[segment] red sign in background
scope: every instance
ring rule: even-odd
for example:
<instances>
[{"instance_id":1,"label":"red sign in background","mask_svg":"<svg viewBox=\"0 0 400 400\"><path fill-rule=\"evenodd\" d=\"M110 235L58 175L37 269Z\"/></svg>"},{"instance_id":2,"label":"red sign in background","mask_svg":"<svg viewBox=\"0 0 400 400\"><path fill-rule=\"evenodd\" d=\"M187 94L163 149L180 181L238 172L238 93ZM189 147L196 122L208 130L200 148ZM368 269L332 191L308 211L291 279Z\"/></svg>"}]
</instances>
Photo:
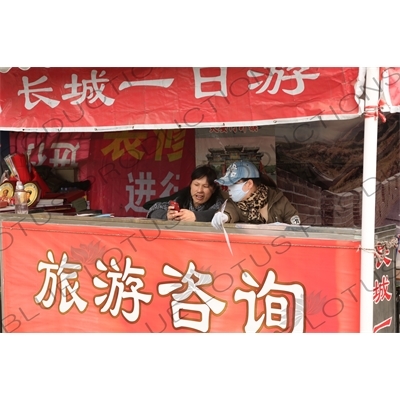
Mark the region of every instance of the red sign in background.
<instances>
[{"instance_id":1,"label":"red sign in background","mask_svg":"<svg viewBox=\"0 0 400 400\"><path fill-rule=\"evenodd\" d=\"M89 162L87 166L88 178L92 183L89 197L91 209L100 209L105 213L111 212L118 216L146 216L146 210L142 207L145 202L152 199L168 196L189 184L191 174L195 166L195 137L194 130L180 130L154 130L118 132L108 133L92 137L90 148Z\"/></svg>"},{"instance_id":2,"label":"red sign in background","mask_svg":"<svg viewBox=\"0 0 400 400\"><path fill-rule=\"evenodd\" d=\"M10 152L27 153L33 165L47 165L51 167L77 167L79 171L78 180L90 180L91 187L87 194L91 209L101 210L105 213L112 213L116 216L131 216L142 217L147 215L143 205L146 201L157 198L167 196L188 185L192 171L195 166L195 134L193 129L174 130L144 130L103 133L26 133L18 132L10 133Z\"/></svg>"},{"instance_id":3,"label":"red sign in background","mask_svg":"<svg viewBox=\"0 0 400 400\"><path fill-rule=\"evenodd\" d=\"M359 242L324 239L296 238L285 236L284 230L274 237L243 234L230 234L233 255L229 252L223 234L211 232L191 232L179 230L179 225L158 227L151 222L135 228L66 225L40 221L34 222L2 221L2 278L3 332L359 332L360 309L360 263Z\"/></svg>"},{"instance_id":4,"label":"red sign in background","mask_svg":"<svg viewBox=\"0 0 400 400\"><path fill-rule=\"evenodd\" d=\"M60 167L79 167L79 179L86 179L87 173L86 167L89 160L89 152L92 133L88 132L80 133L29 132L9 132L10 145L9 154L17 153L26 154L33 166L39 166L44 165L57 168Z\"/></svg>"},{"instance_id":5,"label":"red sign in background","mask_svg":"<svg viewBox=\"0 0 400 400\"><path fill-rule=\"evenodd\" d=\"M90 68L31 68L25 71L14 67L8 72L0 75L0 130L58 132L107 131L141 129L168 129L221 126L246 126L328 119L353 118L362 114L358 102L362 93L365 70L358 68L284 67L196 68L127 68L94 67Z\"/></svg>"}]
</instances>

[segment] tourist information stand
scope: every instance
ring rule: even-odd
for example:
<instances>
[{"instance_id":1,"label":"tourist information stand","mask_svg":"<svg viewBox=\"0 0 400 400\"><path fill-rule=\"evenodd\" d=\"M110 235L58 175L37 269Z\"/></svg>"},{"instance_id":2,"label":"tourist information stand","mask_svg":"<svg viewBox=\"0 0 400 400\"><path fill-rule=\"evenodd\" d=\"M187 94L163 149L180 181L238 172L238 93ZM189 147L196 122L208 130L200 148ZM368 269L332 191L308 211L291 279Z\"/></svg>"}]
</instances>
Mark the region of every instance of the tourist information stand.
<instances>
[{"instance_id":1,"label":"tourist information stand","mask_svg":"<svg viewBox=\"0 0 400 400\"><path fill-rule=\"evenodd\" d=\"M360 278L360 229L277 225L253 226L228 224L226 228L230 247L224 234L218 233L207 223L178 223L129 218L68 217L55 214L33 214L23 217L5 213L1 217L1 260L2 280L3 332L289 332L360 332L360 291L363 284ZM374 325L377 331L393 332L395 297L394 293L383 303L387 308L376 309ZM393 248L385 256L376 271L376 282L384 280L394 286ZM377 242L394 237L395 226L389 226L376 232ZM376 290L376 300L389 296L390 290Z\"/></svg>"},{"instance_id":2,"label":"tourist information stand","mask_svg":"<svg viewBox=\"0 0 400 400\"><path fill-rule=\"evenodd\" d=\"M125 151L139 160L146 149L140 141L147 133L142 132L130 143L132 131L155 129L155 161L164 157L158 144L169 145L168 163L176 162L184 145L179 132L172 139L162 130L264 126L268 125L357 118L364 113L366 119L365 142L373 142L371 147L365 145L364 181L367 195L363 196L363 229L343 228L270 226L262 227L227 227L232 253L224 235L213 230L210 224L174 225L129 217L106 220L92 218L31 214L24 218L5 213L1 215L1 253L3 332L81 331L248 332L260 331L303 332L394 332L394 229L375 229L373 212L375 208L375 166L378 99L364 93L365 85L373 94L376 71L368 75L362 68L248 68L104 68L33 68L23 72L13 68L0 76L0 129L4 132L38 132L38 161L44 160L42 135L69 133L104 132L104 139L109 140L116 131L122 131L117 144L125 143ZM101 185L103 176L96 181L98 199L114 194L112 183L117 182L125 188L137 178L130 172ZM120 147L104 149L103 155L113 159L106 166L115 172ZM81 145L79 141L67 150L71 152ZM118 199L118 207L122 210L127 207ZM390 110L393 105L384 94ZM364 96L371 102L364 107ZM30 143L25 150L32 151Z\"/></svg>"}]
</instances>

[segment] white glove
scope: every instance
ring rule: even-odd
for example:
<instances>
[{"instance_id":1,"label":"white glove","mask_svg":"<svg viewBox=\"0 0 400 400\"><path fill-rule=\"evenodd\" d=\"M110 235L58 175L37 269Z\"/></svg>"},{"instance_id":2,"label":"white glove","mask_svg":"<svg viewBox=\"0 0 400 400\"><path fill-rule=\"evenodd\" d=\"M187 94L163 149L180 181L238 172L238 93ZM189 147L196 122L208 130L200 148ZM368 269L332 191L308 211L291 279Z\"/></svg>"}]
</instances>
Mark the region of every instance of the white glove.
<instances>
[{"instance_id":1,"label":"white glove","mask_svg":"<svg viewBox=\"0 0 400 400\"><path fill-rule=\"evenodd\" d=\"M211 222L212 226L217 230L223 231L223 224L229 220L228 215L225 214L225 213L218 211L214 216Z\"/></svg>"}]
</instances>

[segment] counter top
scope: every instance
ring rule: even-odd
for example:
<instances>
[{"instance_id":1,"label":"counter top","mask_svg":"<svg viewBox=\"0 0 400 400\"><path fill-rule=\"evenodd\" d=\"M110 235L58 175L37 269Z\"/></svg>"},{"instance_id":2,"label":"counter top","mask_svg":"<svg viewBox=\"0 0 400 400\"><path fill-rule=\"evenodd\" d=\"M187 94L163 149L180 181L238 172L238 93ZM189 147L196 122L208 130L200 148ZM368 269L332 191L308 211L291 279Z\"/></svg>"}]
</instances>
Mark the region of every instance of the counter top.
<instances>
[{"instance_id":1,"label":"counter top","mask_svg":"<svg viewBox=\"0 0 400 400\"><path fill-rule=\"evenodd\" d=\"M19 221L29 223L43 224L50 223L64 225L97 226L116 227L163 230L174 231L205 232L214 233L216 232L209 222L182 222L174 223L170 221L143 218L125 217L106 217L100 218L92 216L68 216L57 213L51 213L47 212L24 215L20 216L13 213L0 213L0 221ZM356 228L334 227L276 224L253 225L249 224L224 224L228 234L263 236L280 236L327 239L354 240L361 240L361 228ZM383 227L377 228L376 231L380 236L385 234L386 230L390 234L395 228L395 224Z\"/></svg>"}]
</instances>

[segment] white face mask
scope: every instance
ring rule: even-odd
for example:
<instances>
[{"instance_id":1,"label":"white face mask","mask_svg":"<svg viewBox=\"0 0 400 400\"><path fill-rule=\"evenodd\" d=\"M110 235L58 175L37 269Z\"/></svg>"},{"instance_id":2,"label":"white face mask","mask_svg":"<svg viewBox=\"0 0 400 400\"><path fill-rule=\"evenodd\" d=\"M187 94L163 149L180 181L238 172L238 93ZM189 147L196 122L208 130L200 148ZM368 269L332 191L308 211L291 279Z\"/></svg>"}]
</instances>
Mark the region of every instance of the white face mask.
<instances>
[{"instance_id":1,"label":"white face mask","mask_svg":"<svg viewBox=\"0 0 400 400\"><path fill-rule=\"evenodd\" d=\"M228 187L229 194L231 198L234 202L238 202L242 200L248 192L244 192L242 188L247 183L245 182L241 182L243 183L238 183Z\"/></svg>"}]
</instances>

